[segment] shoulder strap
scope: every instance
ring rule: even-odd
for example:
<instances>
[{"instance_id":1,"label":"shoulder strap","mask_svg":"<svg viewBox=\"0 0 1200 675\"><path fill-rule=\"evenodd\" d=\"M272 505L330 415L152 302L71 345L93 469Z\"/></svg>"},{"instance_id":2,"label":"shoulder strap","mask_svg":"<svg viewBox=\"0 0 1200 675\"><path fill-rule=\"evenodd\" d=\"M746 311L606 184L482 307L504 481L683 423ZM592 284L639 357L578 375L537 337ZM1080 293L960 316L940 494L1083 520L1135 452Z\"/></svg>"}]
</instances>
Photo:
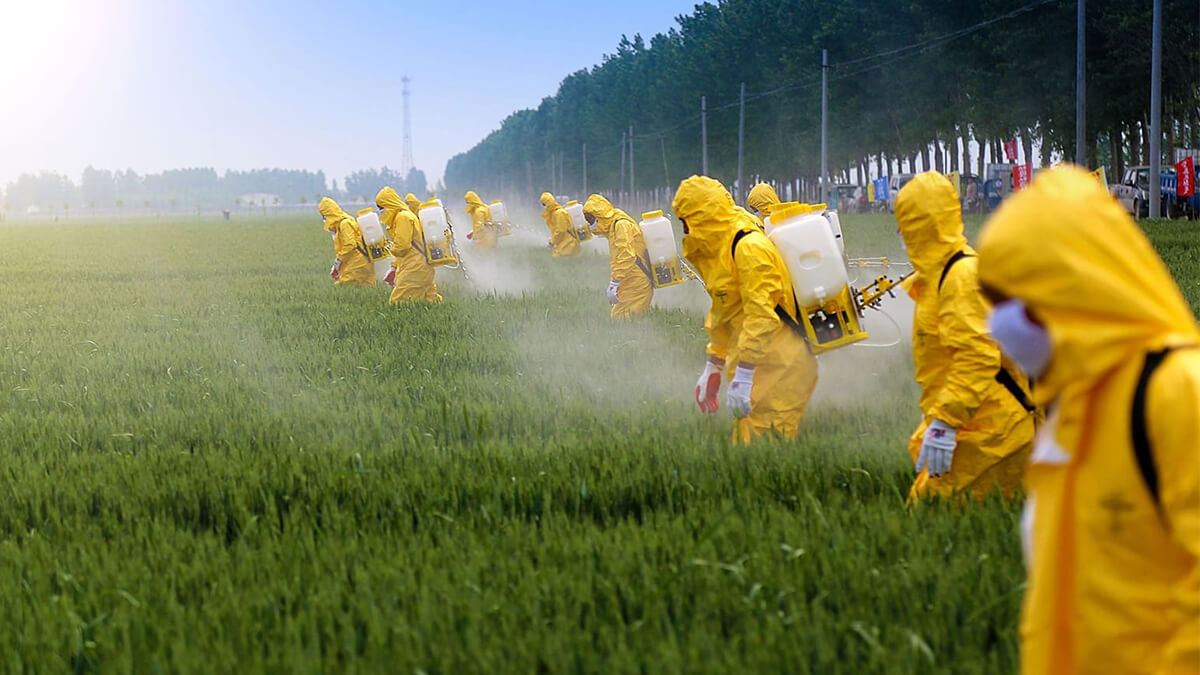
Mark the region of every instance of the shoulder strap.
<instances>
[{"instance_id":1,"label":"shoulder strap","mask_svg":"<svg viewBox=\"0 0 1200 675\"><path fill-rule=\"evenodd\" d=\"M1157 468L1154 461L1146 424L1146 400L1149 381L1154 373L1169 353L1168 348L1160 351L1151 352L1146 355L1143 367L1138 379L1132 404L1131 417L1131 433L1134 452L1139 472L1154 503L1159 505L1159 485Z\"/></svg>"},{"instance_id":2,"label":"shoulder strap","mask_svg":"<svg viewBox=\"0 0 1200 675\"><path fill-rule=\"evenodd\" d=\"M943 269L938 284L938 292L940 292L948 273L955 263L969 256L966 252L960 250L950 257Z\"/></svg>"},{"instance_id":3,"label":"shoulder strap","mask_svg":"<svg viewBox=\"0 0 1200 675\"><path fill-rule=\"evenodd\" d=\"M787 313L782 306L776 305L774 309L780 321L794 331L804 340L807 346L809 343L808 336L803 326L800 325L797 320ZM753 230L741 230L735 234L731 247L731 256L736 258L736 249L741 240L746 236L755 231ZM799 316L800 312L797 302L794 297L796 315Z\"/></svg>"},{"instance_id":4,"label":"shoulder strap","mask_svg":"<svg viewBox=\"0 0 1200 675\"><path fill-rule=\"evenodd\" d=\"M731 257L736 257L736 250L738 245L743 238L751 233L751 231L745 230L741 230L736 233L732 241L731 252Z\"/></svg>"}]
</instances>

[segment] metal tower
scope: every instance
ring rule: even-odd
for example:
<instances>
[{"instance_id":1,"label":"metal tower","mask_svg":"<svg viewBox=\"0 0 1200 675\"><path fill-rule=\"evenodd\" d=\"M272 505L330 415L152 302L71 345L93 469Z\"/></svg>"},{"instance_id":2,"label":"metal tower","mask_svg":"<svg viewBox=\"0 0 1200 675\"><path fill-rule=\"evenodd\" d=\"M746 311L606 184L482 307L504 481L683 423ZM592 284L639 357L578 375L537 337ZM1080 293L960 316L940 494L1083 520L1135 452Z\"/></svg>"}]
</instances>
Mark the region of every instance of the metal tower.
<instances>
[{"instance_id":1,"label":"metal tower","mask_svg":"<svg viewBox=\"0 0 1200 675\"><path fill-rule=\"evenodd\" d=\"M414 166L412 146L412 138L410 116L410 107L409 102L410 94L408 86L410 79L406 74L402 79L403 117L403 126L402 130L403 140L401 170L402 176L406 178Z\"/></svg>"}]
</instances>

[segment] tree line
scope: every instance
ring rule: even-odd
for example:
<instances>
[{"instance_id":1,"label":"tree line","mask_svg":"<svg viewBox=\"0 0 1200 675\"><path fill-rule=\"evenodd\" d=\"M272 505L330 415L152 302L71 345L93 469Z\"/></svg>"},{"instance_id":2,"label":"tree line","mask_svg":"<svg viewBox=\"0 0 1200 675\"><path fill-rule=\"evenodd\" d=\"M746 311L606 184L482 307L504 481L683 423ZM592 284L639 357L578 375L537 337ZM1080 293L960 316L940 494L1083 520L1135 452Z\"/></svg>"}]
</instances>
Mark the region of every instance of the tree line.
<instances>
[{"instance_id":1,"label":"tree line","mask_svg":"<svg viewBox=\"0 0 1200 675\"><path fill-rule=\"evenodd\" d=\"M1043 165L1075 155L1075 0L912 0L900 4L886 0L726 0L698 5L665 34L622 40L600 65L570 74L536 109L514 112L491 134L447 164L445 182L456 189L472 187L495 193L534 193L553 185L564 191L582 189L585 143L588 190L629 186L629 170L639 191L669 186L702 168L700 97L707 97L708 173L730 185L737 176L739 89L745 83L745 175L786 180L820 175L821 51L828 49L828 153L830 174L836 178L929 169L979 172L985 161L1001 161L1004 140L1019 139L1021 160ZM1125 166L1148 163L1151 49L1151 2L1089 0L1087 7L1087 162L1118 175ZM1200 12L1195 0L1164 0L1163 70L1163 152L1174 146L1200 147ZM621 142L632 126L633 144Z\"/></svg>"},{"instance_id":2,"label":"tree line","mask_svg":"<svg viewBox=\"0 0 1200 675\"><path fill-rule=\"evenodd\" d=\"M315 204L322 196L331 195L338 199L370 201L382 185L389 184L404 193L411 191L424 197L427 193L425 173L413 168L406 177L388 168L360 170L347 176L342 190L335 179L328 185L324 171L291 170L274 168L244 171L228 170L222 175L211 168L178 169L140 175L131 169L114 171L87 166L77 183L57 172L23 173L4 190L4 211L23 214L30 206L49 212L61 213L134 209L183 210L278 206L282 204Z\"/></svg>"}]
</instances>

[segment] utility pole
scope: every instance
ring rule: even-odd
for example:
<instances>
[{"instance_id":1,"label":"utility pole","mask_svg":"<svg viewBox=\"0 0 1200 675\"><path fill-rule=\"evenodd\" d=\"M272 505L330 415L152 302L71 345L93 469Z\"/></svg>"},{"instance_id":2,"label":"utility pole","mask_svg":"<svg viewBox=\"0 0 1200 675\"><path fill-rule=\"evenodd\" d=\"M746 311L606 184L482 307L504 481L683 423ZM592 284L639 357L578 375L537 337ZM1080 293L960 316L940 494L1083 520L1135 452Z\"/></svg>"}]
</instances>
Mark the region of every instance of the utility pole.
<instances>
[{"instance_id":1,"label":"utility pole","mask_svg":"<svg viewBox=\"0 0 1200 675\"><path fill-rule=\"evenodd\" d=\"M671 182L669 177L669 173L666 154L665 151L665 139L660 136L660 144L662 155L664 170L665 185L669 190L671 186Z\"/></svg>"},{"instance_id":2,"label":"utility pole","mask_svg":"<svg viewBox=\"0 0 1200 675\"><path fill-rule=\"evenodd\" d=\"M634 140L633 127L632 124L629 128L628 136L629 146L629 175L630 201L634 199L635 186L634 173Z\"/></svg>"},{"instance_id":3,"label":"utility pole","mask_svg":"<svg viewBox=\"0 0 1200 675\"><path fill-rule=\"evenodd\" d=\"M587 187L587 145L585 142L582 146L582 192L581 197L585 200L588 195L589 195Z\"/></svg>"},{"instance_id":4,"label":"utility pole","mask_svg":"<svg viewBox=\"0 0 1200 675\"><path fill-rule=\"evenodd\" d=\"M739 115L738 150L737 175L737 187L736 192L738 197L737 202L744 202L743 197L745 193L743 181L744 151L744 126L745 116L744 112L745 96L745 84L743 80L740 86Z\"/></svg>"},{"instance_id":5,"label":"utility pole","mask_svg":"<svg viewBox=\"0 0 1200 675\"><path fill-rule=\"evenodd\" d=\"M707 133L707 113L706 96L701 96L701 115L702 137L702 175L708 176L708 156Z\"/></svg>"},{"instance_id":6,"label":"utility pole","mask_svg":"<svg viewBox=\"0 0 1200 675\"><path fill-rule=\"evenodd\" d=\"M410 115L410 92L408 86L410 79L406 74L402 79L402 111L403 115L402 126L402 153L401 168L402 178L407 180L409 172L413 169L414 165L412 146L412 137Z\"/></svg>"},{"instance_id":7,"label":"utility pole","mask_svg":"<svg viewBox=\"0 0 1200 675\"><path fill-rule=\"evenodd\" d=\"M828 203L827 192L827 92L828 57L827 49L822 49L822 84L821 107L821 174L819 187L821 203Z\"/></svg>"},{"instance_id":8,"label":"utility pole","mask_svg":"<svg viewBox=\"0 0 1200 675\"><path fill-rule=\"evenodd\" d=\"M1076 143L1075 162L1078 166L1085 166L1086 156L1085 152L1086 140L1086 97L1085 74L1086 70L1085 49L1086 36L1085 31L1086 0L1077 0L1077 42L1076 65L1076 128L1075 139ZM1120 147L1119 139L1115 144Z\"/></svg>"},{"instance_id":9,"label":"utility pole","mask_svg":"<svg viewBox=\"0 0 1200 675\"><path fill-rule=\"evenodd\" d=\"M625 180L626 152L627 148L626 141L626 134L623 130L621 140L621 153L620 176L618 187L618 193L624 190Z\"/></svg>"},{"instance_id":10,"label":"utility pole","mask_svg":"<svg viewBox=\"0 0 1200 675\"><path fill-rule=\"evenodd\" d=\"M1151 96L1149 154L1150 152L1149 185L1150 190L1149 201L1149 218L1159 218L1161 214L1161 105L1162 100L1161 85L1162 17L1162 0L1154 0L1153 6Z\"/></svg>"}]
</instances>

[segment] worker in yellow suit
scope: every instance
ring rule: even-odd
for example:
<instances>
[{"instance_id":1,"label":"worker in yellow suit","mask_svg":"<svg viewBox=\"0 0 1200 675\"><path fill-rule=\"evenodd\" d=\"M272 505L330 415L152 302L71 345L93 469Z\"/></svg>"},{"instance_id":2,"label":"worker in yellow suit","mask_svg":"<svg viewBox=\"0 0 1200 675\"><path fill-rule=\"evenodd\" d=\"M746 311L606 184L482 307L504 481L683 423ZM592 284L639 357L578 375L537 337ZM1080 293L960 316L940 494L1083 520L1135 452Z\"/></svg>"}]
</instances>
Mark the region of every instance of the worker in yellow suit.
<instances>
[{"instance_id":1,"label":"worker in yellow suit","mask_svg":"<svg viewBox=\"0 0 1200 675\"><path fill-rule=\"evenodd\" d=\"M645 242L640 226L631 216L614 207L605 197L593 193L586 201L583 209L585 218L594 233L608 240L610 255L610 282L606 293L611 306L610 317L615 318L628 318L646 313L651 305L653 294Z\"/></svg>"},{"instance_id":2,"label":"worker in yellow suit","mask_svg":"<svg viewBox=\"0 0 1200 675\"><path fill-rule=\"evenodd\" d=\"M468 235L468 239L472 240L476 248L483 249L496 248L498 241L498 233L491 227L486 224L490 222L490 212L488 207L474 191L469 191L465 194L466 212L472 219L473 230Z\"/></svg>"},{"instance_id":3,"label":"worker in yellow suit","mask_svg":"<svg viewBox=\"0 0 1200 675\"><path fill-rule=\"evenodd\" d=\"M404 198L405 204L414 215L419 215L422 203L413 193L407 193Z\"/></svg>"},{"instance_id":4,"label":"worker in yellow suit","mask_svg":"<svg viewBox=\"0 0 1200 675\"><path fill-rule=\"evenodd\" d=\"M1037 413L1030 399L1028 379L1012 363L1005 360L988 332L987 317L990 307L977 286L977 258L964 236L959 201L951 183L938 172L925 172L914 177L897 195L895 209L900 234L916 274L905 284L915 303L912 342L915 378L921 388L920 407L924 418L909 440L908 449L918 472L910 493L910 500L928 495L968 494L980 498L997 489L1005 496L1012 496L1019 488L1035 431Z\"/></svg>"},{"instance_id":5,"label":"worker in yellow suit","mask_svg":"<svg viewBox=\"0 0 1200 675\"><path fill-rule=\"evenodd\" d=\"M1077 166L1042 171L1029 187L1006 200L981 233L978 278L995 306L989 324L1002 349L1035 378L1035 398L1048 406L1049 416L1038 437L1025 480L1028 493L1022 527L1029 576L1020 625L1021 672L1027 675L1074 673L1200 673L1200 333L1192 310L1146 236L1100 183Z\"/></svg>"},{"instance_id":6,"label":"worker in yellow suit","mask_svg":"<svg viewBox=\"0 0 1200 675\"><path fill-rule=\"evenodd\" d=\"M386 228L392 243L393 269L389 276L393 289L389 300L391 304L413 301L441 302L442 298L438 292L435 281L435 269L428 263L425 253L425 242L423 229L417 216L411 211L393 188L387 186L380 190L375 199L377 208L381 210L381 222Z\"/></svg>"},{"instance_id":7,"label":"worker in yellow suit","mask_svg":"<svg viewBox=\"0 0 1200 675\"><path fill-rule=\"evenodd\" d=\"M772 186L766 183L759 183L752 188L747 197L746 204L761 218L769 216L771 208L779 204L781 200Z\"/></svg>"},{"instance_id":8,"label":"worker in yellow suit","mask_svg":"<svg viewBox=\"0 0 1200 675\"><path fill-rule=\"evenodd\" d=\"M696 388L696 401L703 413L717 412L722 372L730 382L725 401L737 419L733 438L744 443L763 436L796 437L803 414L817 383L817 363L797 322L795 294L780 254L750 213L736 206L728 190L711 177L693 176L680 183L672 207L684 225L683 255L695 266L712 300L704 325L709 337L706 363Z\"/></svg>"},{"instance_id":9,"label":"worker in yellow suit","mask_svg":"<svg viewBox=\"0 0 1200 675\"><path fill-rule=\"evenodd\" d=\"M367 258L362 232L355 218L344 212L334 200L325 196L319 203L318 209L324 220L324 229L332 234L335 253L335 260L329 274L335 281L335 285L358 285L375 286L376 282L373 264Z\"/></svg>"},{"instance_id":10,"label":"worker in yellow suit","mask_svg":"<svg viewBox=\"0 0 1200 675\"><path fill-rule=\"evenodd\" d=\"M570 216L558 203L552 194L547 191L541 194L540 202L543 207L542 216L550 232L550 246L553 250L553 257L572 257L578 255L581 249L580 242L574 230Z\"/></svg>"}]
</instances>

